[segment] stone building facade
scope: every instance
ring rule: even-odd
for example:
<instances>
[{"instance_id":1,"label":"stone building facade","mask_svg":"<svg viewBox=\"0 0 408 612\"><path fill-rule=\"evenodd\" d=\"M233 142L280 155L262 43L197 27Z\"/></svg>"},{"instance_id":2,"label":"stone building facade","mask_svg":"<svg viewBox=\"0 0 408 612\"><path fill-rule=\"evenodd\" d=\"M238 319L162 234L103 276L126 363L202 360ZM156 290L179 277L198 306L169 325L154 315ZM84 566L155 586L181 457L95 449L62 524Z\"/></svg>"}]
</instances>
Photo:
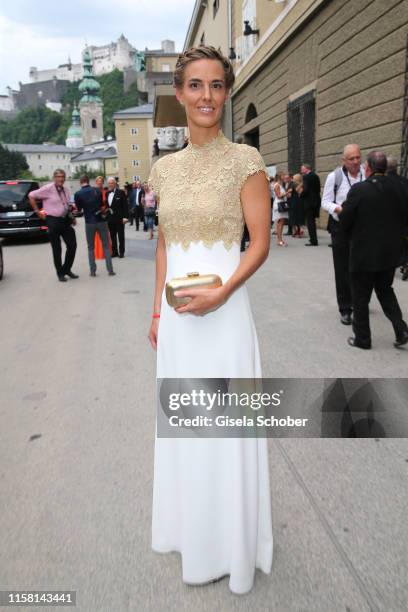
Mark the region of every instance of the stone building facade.
<instances>
[{"instance_id":1,"label":"stone building facade","mask_svg":"<svg viewBox=\"0 0 408 612\"><path fill-rule=\"evenodd\" d=\"M404 129L404 113L407 64L408 0L376 0L366 3L356 0L291 0L278 5L266 0L233 1L233 38L237 55L236 68L237 79L233 94L233 119L234 133L242 134L247 142L258 147L267 164L297 173L303 160L311 163L323 179L338 164L344 145L354 142L360 144L363 154L377 147L399 158L405 144ZM253 42L243 44L244 17L248 17L253 30L259 29L259 33L248 36Z\"/></svg>"},{"instance_id":2,"label":"stone building facade","mask_svg":"<svg viewBox=\"0 0 408 612\"><path fill-rule=\"evenodd\" d=\"M153 141L156 135L153 129L153 124L152 120L153 112L153 104L146 104L137 107L133 107L116 112L114 115L118 155L119 181L122 187L127 182L131 183L136 180L146 181L150 171L153 145Z\"/></svg>"}]
</instances>

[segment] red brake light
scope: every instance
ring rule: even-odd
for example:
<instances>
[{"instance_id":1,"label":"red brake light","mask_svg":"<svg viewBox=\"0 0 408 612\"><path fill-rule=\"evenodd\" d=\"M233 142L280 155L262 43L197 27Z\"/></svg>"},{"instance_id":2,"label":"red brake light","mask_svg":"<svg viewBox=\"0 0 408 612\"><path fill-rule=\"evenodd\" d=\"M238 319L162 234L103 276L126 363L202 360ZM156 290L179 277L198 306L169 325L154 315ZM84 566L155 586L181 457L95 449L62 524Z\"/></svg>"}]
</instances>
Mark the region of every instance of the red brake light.
<instances>
[{"instance_id":1,"label":"red brake light","mask_svg":"<svg viewBox=\"0 0 408 612\"><path fill-rule=\"evenodd\" d=\"M6 181L6 184L11 185L15 185L19 183L18 181Z\"/></svg>"}]
</instances>

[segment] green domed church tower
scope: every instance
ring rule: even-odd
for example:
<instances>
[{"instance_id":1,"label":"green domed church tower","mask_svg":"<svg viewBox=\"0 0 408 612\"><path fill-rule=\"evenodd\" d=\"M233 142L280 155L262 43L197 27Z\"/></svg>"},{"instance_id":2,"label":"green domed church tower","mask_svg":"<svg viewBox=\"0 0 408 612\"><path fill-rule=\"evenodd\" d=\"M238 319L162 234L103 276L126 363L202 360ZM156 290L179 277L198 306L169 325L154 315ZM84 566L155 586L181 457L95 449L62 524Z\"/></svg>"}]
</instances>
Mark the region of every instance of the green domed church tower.
<instances>
[{"instance_id":1,"label":"green domed church tower","mask_svg":"<svg viewBox=\"0 0 408 612\"><path fill-rule=\"evenodd\" d=\"M100 85L94 78L91 54L88 48L86 48L83 55L83 66L84 76L79 86L79 91L82 95L79 103L83 145L87 145L97 141L103 140L103 104L101 98L99 97Z\"/></svg>"},{"instance_id":2,"label":"green domed church tower","mask_svg":"<svg viewBox=\"0 0 408 612\"><path fill-rule=\"evenodd\" d=\"M66 141L66 146L72 148L79 148L83 146L83 142L82 135L80 114L75 103L72 115L72 122L70 128L68 129Z\"/></svg>"}]
</instances>

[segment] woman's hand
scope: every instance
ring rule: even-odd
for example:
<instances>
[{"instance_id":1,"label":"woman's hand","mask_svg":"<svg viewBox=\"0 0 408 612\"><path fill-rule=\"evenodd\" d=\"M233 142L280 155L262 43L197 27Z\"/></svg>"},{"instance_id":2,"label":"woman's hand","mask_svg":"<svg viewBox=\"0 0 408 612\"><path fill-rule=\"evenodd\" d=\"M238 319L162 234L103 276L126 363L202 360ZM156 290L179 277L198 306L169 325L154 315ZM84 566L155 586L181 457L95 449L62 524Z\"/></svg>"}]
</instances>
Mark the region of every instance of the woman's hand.
<instances>
[{"instance_id":1,"label":"woman's hand","mask_svg":"<svg viewBox=\"0 0 408 612\"><path fill-rule=\"evenodd\" d=\"M150 340L151 345L154 350L157 350L158 329L159 327L159 318L153 318L152 321L148 336L149 342Z\"/></svg>"},{"instance_id":2,"label":"woman's hand","mask_svg":"<svg viewBox=\"0 0 408 612\"><path fill-rule=\"evenodd\" d=\"M227 301L228 295L225 286L212 289L193 289L177 291L173 294L177 297L190 297L193 299L187 304L174 309L176 312L181 313L189 312L196 315L203 315L211 311L216 309Z\"/></svg>"}]
</instances>

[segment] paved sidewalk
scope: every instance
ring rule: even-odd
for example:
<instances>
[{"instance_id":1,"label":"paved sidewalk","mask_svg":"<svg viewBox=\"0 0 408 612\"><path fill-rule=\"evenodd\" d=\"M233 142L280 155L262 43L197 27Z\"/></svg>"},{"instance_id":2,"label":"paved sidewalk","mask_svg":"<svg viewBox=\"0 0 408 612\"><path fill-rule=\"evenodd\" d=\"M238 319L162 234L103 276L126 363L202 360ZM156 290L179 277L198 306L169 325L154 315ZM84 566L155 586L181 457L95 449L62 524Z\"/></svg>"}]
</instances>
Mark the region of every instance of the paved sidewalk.
<instances>
[{"instance_id":1,"label":"paved sidewalk","mask_svg":"<svg viewBox=\"0 0 408 612\"><path fill-rule=\"evenodd\" d=\"M113 260L118 276L108 277L102 263L95 279L88 277L84 230L81 224L77 230L79 247L75 269L81 279L59 284L52 269L50 245L35 243L4 243L5 276L0 285L1 346L0 533L0 588L5 589L76 589L78 612L256 611L291 612L402 612L408 600L408 531L406 515L408 504L408 444L404 439L283 439L270 441L271 492L273 509L274 559L270 576L257 571L254 589L246 596L231 595L227 579L206 587L190 587L181 582L179 554L159 555L150 550L151 496L153 465L155 355L146 342L153 298L155 241L147 241L145 233L126 227L127 251L125 259ZM350 330L339 323L336 310L331 255L326 234L321 232L319 249L305 249L302 241L290 240L287 250L272 245L269 260L248 284L262 351L264 377L403 377L407 375L408 351L392 348L392 328L372 298L373 351L354 351L344 343ZM408 316L408 284L397 278L395 284L402 308Z\"/></svg>"}]
</instances>

